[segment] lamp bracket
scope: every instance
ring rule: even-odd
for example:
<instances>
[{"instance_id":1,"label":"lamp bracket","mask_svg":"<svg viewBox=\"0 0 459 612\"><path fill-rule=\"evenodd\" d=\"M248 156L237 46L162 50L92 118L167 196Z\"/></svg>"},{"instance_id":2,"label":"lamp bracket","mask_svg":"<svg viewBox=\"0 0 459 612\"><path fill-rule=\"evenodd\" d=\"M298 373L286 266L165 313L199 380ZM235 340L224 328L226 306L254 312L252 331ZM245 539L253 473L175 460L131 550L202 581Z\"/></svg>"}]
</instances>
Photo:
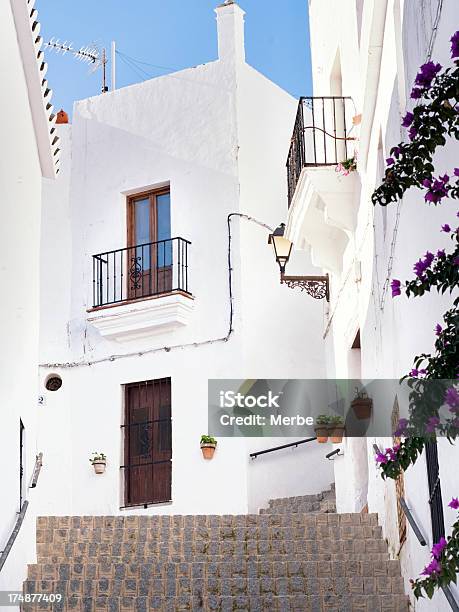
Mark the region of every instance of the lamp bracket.
<instances>
[{"instance_id":1,"label":"lamp bracket","mask_svg":"<svg viewBox=\"0 0 459 612\"><path fill-rule=\"evenodd\" d=\"M288 276L281 273L281 283L286 284L288 287L293 288L299 287L302 291L306 291L310 296L316 299L325 299L329 302L329 278L328 274L324 276Z\"/></svg>"}]
</instances>

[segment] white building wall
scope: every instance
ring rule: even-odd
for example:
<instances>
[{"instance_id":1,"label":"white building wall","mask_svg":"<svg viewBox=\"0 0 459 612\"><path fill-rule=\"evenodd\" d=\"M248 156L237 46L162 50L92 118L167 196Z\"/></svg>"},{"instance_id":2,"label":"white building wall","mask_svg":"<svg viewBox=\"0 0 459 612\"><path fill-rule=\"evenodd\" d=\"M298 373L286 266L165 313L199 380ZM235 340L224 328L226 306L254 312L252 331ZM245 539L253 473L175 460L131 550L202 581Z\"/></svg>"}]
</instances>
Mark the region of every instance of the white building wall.
<instances>
[{"instance_id":1,"label":"white building wall","mask_svg":"<svg viewBox=\"0 0 459 612\"><path fill-rule=\"evenodd\" d=\"M316 349L310 362L303 359L304 346L319 346L322 305L279 284L277 265L267 241L268 231L245 219L232 217L233 334L225 341L229 328L228 255L227 214L247 213L274 227L282 219L285 203L285 159L296 101L244 63L241 48L242 14L236 4L219 9L220 60L76 103L72 125L64 139L63 177L45 190L44 245L63 228L54 253L45 247L44 258L54 258L53 273L43 268L43 297L56 296L42 317L41 362L50 366L41 368L41 385L51 371L61 374L64 383L58 392L46 392L40 423L40 440L50 459L43 472L39 510L44 514L109 514L121 512L122 388L126 383L170 376L172 380L172 503L129 512L178 514L247 512L281 491L266 477L271 467L265 462L259 479L253 479L248 455L260 441L221 438L213 461L203 461L199 445L200 435L207 432L207 382L209 378L285 377L324 374L320 351ZM194 297L194 308L188 325L175 331L120 343L104 339L87 320L92 297L92 254L126 246L126 194L171 182L172 235L190 239L189 285ZM320 491L331 483L331 468L327 461L325 477L302 485L306 472L324 464L325 457L304 452L304 470L285 463L292 493ZM95 450L108 454L107 472L96 477L87 458ZM77 367L62 367L67 362L90 362L128 353L134 356ZM288 322L287 313L293 309L300 321ZM57 296L56 277L63 287ZM139 357L138 352L159 349Z\"/></svg>"},{"instance_id":2,"label":"white building wall","mask_svg":"<svg viewBox=\"0 0 459 612\"><path fill-rule=\"evenodd\" d=\"M358 225L343 256L343 273L332 277L331 319L325 319L328 376L348 377L353 375L349 359L351 345L356 329L361 329L361 370L363 378L399 378L411 369L414 356L432 350L435 325L452 300L433 293L420 299L391 298L386 278L411 278L413 263L428 249L434 251L450 244L440 230L442 223L454 223L456 208L453 202L445 202L441 208L425 206L422 193L411 190L405 196L401 205L392 204L385 209L372 206L370 196L382 177L381 172L391 147L407 136L400 126L401 118L410 107L409 93L419 66L426 61L429 44L432 40L432 59L446 66L451 63L449 40L459 21L459 7L455 1L443 1L436 35L431 35L439 3L433 1L411 2L386 1L344 2L311 0L310 5L314 90L315 96L329 95L331 78L337 55L341 60L343 95L353 96L357 113L363 113L358 149L359 171L362 186L359 198ZM395 487L393 481L384 482L374 464L372 444L376 442L385 448L391 443L388 439L368 439L367 466L361 456L360 467L356 467L355 452L361 441L345 440L345 457L335 460L335 471L338 511L359 511L367 501L369 510L377 512L392 555L400 556L408 594L411 590L407 579L417 576L428 561L432 544L425 461L424 456L405 473L405 498L428 542L428 547L421 548L409 527L407 541L399 553ZM453 495L457 495L457 479L451 468L459 459L458 447L442 440L438 444L446 528L448 532L456 514L445 506ZM436 167L439 173L450 172L457 164L458 145L449 142L436 156ZM442 593L429 600L416 601L416 610L442 610L449 609ZM361 282L356 279L355 262L361 263ZM367 486L367 499L359 493ZM391 254L394 267L389 271Z\"/></svg>"},{"instance_id":3,"label":"white building wall","mask_svg":"<svg viewBox=\"0 0 459 612\"><path fill-rule=\"evenodd\" d=\"M15 25L9 1L0 4L0 38L1 42L0 65L3 86L0 98L0 132L3 150L0 160L0 204L2 219L0 226L0 280L2 288L0 323L0 335L2 342L0 377L2 392L2 412L0 432L0 458L2 466L0 477L1 500L0 507L0 551L4 548L16 522L20 499L19 473L20 469L19 430L20 418L25 426L24 492L30 503L20 534L0 574L0 590L19 589L25 576L26 563L34 560L35 519L35 491L28 490L36 455L36 432L39 287L39 243L41 196L41 172L27 89Z\"/></svg>"}]
</instances>

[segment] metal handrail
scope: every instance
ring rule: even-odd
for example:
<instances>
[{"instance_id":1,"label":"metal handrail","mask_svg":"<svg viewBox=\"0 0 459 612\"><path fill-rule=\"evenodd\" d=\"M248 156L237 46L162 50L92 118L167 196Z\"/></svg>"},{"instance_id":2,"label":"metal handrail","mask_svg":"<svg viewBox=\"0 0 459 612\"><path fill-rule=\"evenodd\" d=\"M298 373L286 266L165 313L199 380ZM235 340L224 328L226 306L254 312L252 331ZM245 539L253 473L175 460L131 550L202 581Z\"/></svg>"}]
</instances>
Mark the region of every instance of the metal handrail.
<instances>
[{"instance_id":1,"label":"metal handrail","mask_svg":"<svg viewBox=\"0 0 459 612\"><path fill-rule=\"evenodd\" d=\"M253 453L249 455L251 459L255 459L257 456L273 452L287 448L293 447L297 447L302 444L313 441L317 439L315 436L310 438L291 443L271 448Z\"/></svg>"},{"instance_id":2,"label":"metal handrail","mask_svg":"<svg viewBox=\"0 0 459 612\"><path fill-rule=\"evenodd\" d=\"M25 517L30 501L26 500L22 504L22 506L18 514L15 525L4 549L0 553L0 573L4 565L16 539ZM30 488L35 488L38 480L42 464L43 453L41 451L36 457Z\"/></svg>"},{"instance_id":3,"label":"metal handrail","mask_svg":"<svg viewBox=\"0 0 459 612\"><path fill-rule=\"evenodd\" d=\"M427 543L420 530L411 512L406 503L405 499L402 497L400 500L400 504L405 515L409 523L421 546L426 546ZM459 606L454 597L449 587L445 585L441 587L444 594L451 608L455 612L459 612Z\"/></svg>"},{"instance_id":4,"label":"metal handrail","mask_svg":"<svg viewBox=\"0 0 459 612\"><path fill-rule=\"evenodd\" d=\"M4 549L1 553L0 558L0 573L4 565L15 541L23 522L29 503L26 499L22 505L22 507L18 515L15 525L11 534Z\"/></svg>"}]
</instances>

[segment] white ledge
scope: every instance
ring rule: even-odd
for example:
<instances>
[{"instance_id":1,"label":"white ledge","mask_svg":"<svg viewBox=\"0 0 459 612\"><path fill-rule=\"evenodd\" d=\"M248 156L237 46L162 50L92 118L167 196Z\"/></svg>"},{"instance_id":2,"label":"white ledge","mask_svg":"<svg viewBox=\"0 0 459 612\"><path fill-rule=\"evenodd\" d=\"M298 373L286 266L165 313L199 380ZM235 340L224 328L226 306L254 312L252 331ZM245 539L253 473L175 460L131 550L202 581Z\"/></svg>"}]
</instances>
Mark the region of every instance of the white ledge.
<instances>
[{"instance_id":1,"label":"white ledge","mask_svg":"<svg viewBox=\"0 0 459 612\"><path fill-rule=\"evenodd\" d=\"M311 254L313 263L318 266L334 272L340 272L342 268L342 256L356 225L357 204L356 200L359 184L359 179L355 171L346 176L339 175L333 167L307 167L303 168L296 187L289 211L286 230L286 236L300 248L311 247Z\"/></svg>"},{"instance_id":2,"label":"white ledge","mask_svg":"<svg viewBox=\"0 0 459 612\"><path fill-rule=\"evenodd\" d=\"M110 340L127 341L172 331L187 324L193 308L194 301L192 296L178 292L170 294L150 297L142 300L118 305L102 307L91 311L88 320L100 333L104 337Z\"/></svg>"}]
</instances>

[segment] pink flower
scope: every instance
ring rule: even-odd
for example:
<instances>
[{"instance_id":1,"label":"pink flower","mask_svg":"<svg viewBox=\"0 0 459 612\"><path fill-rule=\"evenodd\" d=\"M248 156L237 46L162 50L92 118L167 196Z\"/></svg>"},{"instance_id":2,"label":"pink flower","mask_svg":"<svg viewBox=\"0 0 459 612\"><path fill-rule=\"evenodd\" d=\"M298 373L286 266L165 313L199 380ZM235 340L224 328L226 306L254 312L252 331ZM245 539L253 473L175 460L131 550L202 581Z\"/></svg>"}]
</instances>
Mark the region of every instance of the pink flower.
<instances>
[{"instance_id":1,"label":"pink flower","mask_svg":"<svg viewBox=\"0 0 459 612\"><path fill-rule=\"evenodd\" d=\"M437 559L433 559L430 564L427 565L421 573L421 575L425 575L429 576L434 573L440 573L442 568L441 569L441 565Z\"/></svg>"},{"instance_id":2,"label":"pink flower","mask_svg":"<svg viewBox=\"0 0 459 612\"><path fill-rule=\"evenodd\" d=\"M379 450L376 454L375 459L377 463L384 464L388 462L388 459L385 454L380 451Z\"/></svg>"},{"instance_id":3,"label":"pink flower","mask_svg":"<svg viewBox=\"0 0 459 612\"><path fill-rule=\"evenodd\" d=\"M431 551L434 558L438 560L439 558L440 560L443 551L447 545L447 540L443 537L442 536L438 542L438 543L434 544Z\"/></svg>"},{"instance_id":4,"label":"pink flower","mask_svg":"<svg viewBox=\"0 0 459 612\"><path fill-rule=\"evenodd\" d=\"M448 505L449 507L456 510L459 509L459 498L455 497L457 498L452 498Z\"/></svg>"}]
</instances>

